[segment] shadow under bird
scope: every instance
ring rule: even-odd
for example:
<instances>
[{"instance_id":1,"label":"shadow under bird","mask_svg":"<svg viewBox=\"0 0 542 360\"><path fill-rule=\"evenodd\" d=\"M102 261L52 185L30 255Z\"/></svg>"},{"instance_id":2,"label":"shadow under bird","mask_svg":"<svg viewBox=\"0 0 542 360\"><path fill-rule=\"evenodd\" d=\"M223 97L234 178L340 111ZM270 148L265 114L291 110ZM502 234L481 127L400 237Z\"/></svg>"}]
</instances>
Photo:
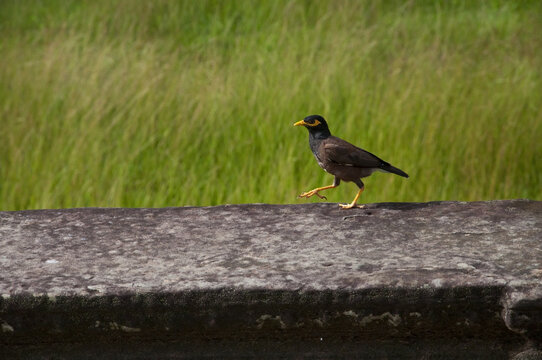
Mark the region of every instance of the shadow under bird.
<instances>
[{"instance_id":1,"label":"shadow under bird","mask_svg":"<svg viewBox=\"0 0 542 360\"><path fill-rule=\"evenodd\" d=\"M355 205L364 189L364 185L360 178L369 177L373 172L378 171L392 173L407 178L409 177L405 172L395 167L369 152L355 146L346 141L332 135L324 118L319 115L311 115L295 123L294 126L303 126L307 128L309 132L309 145L319 165L327 172L335 176L334 181L332 185L317 188L301 194L298 196L306 198L316 195L322 199L327 199L318 192L339 186L341 180L348 182L353 182L360 188L354 199L350 204L339 204L340 208L347 209L355 207L363 208L363 205Z\"/></svg>"}]
</instances>

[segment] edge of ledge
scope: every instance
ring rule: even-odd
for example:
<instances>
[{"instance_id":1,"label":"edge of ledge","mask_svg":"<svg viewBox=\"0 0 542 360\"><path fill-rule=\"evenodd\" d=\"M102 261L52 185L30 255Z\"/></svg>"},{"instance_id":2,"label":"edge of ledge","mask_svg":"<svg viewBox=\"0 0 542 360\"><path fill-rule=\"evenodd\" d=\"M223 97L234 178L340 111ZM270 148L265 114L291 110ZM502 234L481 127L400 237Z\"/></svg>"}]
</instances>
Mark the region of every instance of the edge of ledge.
<instances>
[{"instance_id":1,"label":"edge of ledge","mask_svg":"<svg viewBox=\"0 0 542 360\"><path fill-rule=\"evenodd\" d=\"M276 203L228 203L224 204L199 206L195 205L168 206L162 207L105 207L101 206L79 207L57 208L23 209L25 210L0 210L0 214L5 213L20 213L52 211L88 211L100 209L107 210L160 210L183 209L205 209L220 208L261 206L266 207L334 207L346 213L349 211L355 211L359 209L343 210L338 207L339 203L331 202L306 202L304 203L288 203L284 204ZM398 210L440 205L447 204L454 204L461 205L486 203L495 204L507 202L512 204L519 203L540 203L542 201L524 198L506 199L482 200L470 201L448 200L434 200L423 202L387 202L365 203L365 207L359 210L373 209L378 208L397 208Z\"/></svg>"}]
</instances>

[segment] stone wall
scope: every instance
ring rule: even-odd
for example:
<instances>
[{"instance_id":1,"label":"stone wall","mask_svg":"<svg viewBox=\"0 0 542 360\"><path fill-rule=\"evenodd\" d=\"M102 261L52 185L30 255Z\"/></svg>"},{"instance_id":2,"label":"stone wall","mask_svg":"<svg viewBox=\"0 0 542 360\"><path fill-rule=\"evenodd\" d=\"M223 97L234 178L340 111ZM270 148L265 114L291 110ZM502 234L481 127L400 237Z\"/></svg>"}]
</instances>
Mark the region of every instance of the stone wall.
<instances>
[{"instance_id":1,"label":"stone wall","mask_svg":"<svg viewBox=\"0 0 542 360\"><path fill-rule=\"evenodd\" d=\"M0 351L6 358L45 358L54 354L56 358L179 358L203 356L273 358L277 357L346 358L481 358L485 359L542 358L539 342L542 338L542 202L515 200L467 203L453 202L367 204L365 209L341 210L336 204L318 203L299 205L234 205L153 209L97 208L0 212Z\"/></svg>"}]
</instances>

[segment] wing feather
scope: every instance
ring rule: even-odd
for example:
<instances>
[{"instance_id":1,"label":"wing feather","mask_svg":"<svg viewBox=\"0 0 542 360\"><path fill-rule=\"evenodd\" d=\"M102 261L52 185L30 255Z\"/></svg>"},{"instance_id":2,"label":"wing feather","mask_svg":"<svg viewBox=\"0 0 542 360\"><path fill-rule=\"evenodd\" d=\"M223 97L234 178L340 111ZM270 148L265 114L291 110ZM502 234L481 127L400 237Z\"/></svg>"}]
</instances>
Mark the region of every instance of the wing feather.
<instances>
[{"instance_id":1,"label":"wing feather","mask_svg":"<svg viewBox=\"0 0 542 360\"><path fill-rule=\"evenodd\" d=\"M342 139L333 136L331 136L323 141L323 149L327 158L331 161L340 165L364 168L378 168L385 162L376 156L369 152L355 146Z\"/></svg>"}]
</instances>

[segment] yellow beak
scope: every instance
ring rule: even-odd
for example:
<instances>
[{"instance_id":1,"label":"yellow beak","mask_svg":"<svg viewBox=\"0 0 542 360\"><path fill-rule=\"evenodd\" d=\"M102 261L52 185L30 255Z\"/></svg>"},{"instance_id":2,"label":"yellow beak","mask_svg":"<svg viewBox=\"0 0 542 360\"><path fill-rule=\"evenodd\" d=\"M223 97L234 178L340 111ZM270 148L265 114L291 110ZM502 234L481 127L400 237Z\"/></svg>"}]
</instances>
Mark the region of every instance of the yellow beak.
<instances>
[{"instance_id":1,"label":"yellow beak","mask_svg":"<svg viewBox=\"0 0 542 360\"><path fill-rule=\"evenodd\" d=\"M299 121L295 123L294 122L294 126L300 126L305 125L307 124L303 121L305 120L301 120Z\"/></svg>"}]
</instances>

